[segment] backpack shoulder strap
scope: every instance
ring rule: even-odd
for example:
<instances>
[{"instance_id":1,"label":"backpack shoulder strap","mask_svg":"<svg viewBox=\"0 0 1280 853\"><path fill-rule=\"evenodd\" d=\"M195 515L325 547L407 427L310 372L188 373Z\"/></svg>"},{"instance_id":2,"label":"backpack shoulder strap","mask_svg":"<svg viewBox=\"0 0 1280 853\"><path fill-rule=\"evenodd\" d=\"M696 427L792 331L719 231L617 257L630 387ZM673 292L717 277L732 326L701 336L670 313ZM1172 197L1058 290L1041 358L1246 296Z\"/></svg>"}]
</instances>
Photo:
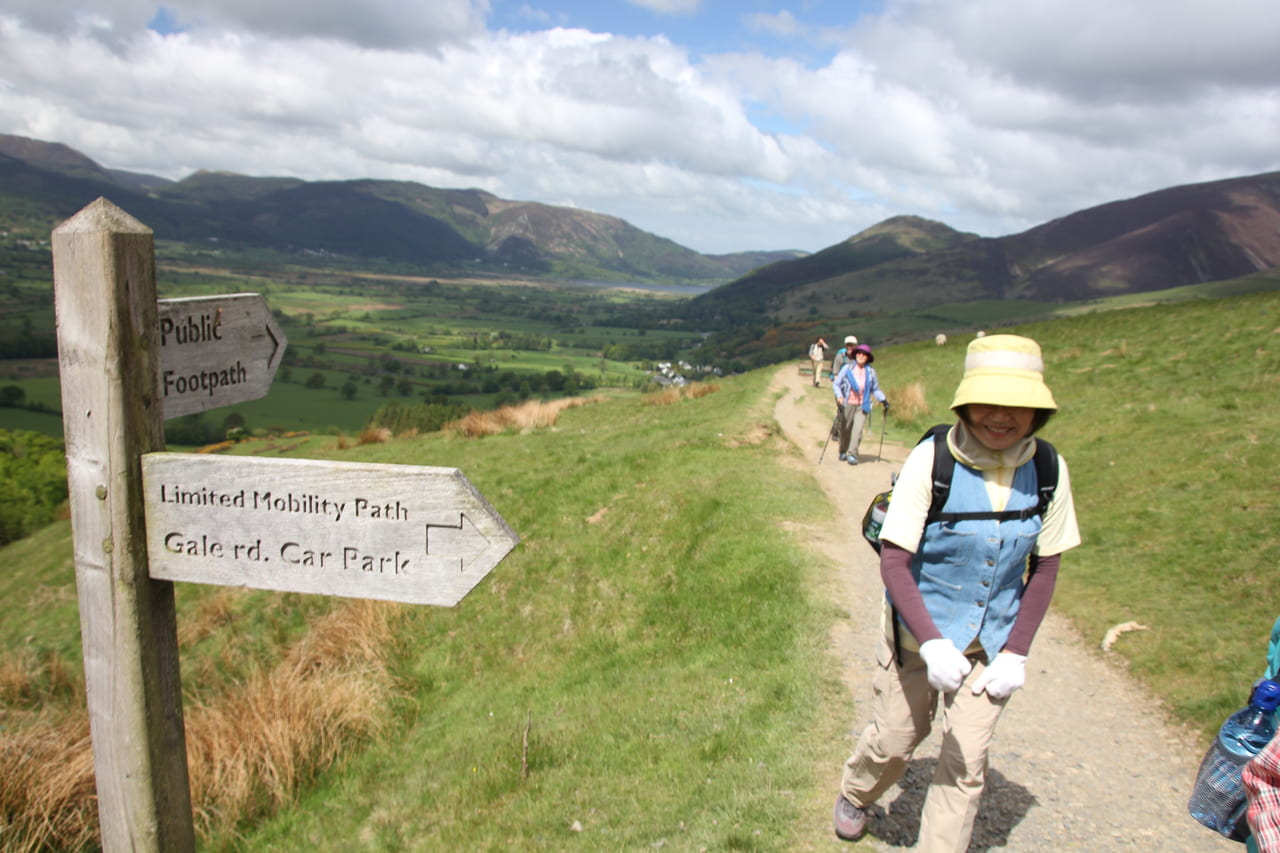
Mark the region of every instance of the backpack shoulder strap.
<instances>
[{"instance_id":1,"label":"backpack shoulder strap","mask_svg":"<svg viewBox=\"0 0 1280 853\"><path fill-rule=\"evenodd\" d=\"M1036 450L1033 458L1037 477L1037 491L1038 495L1037 514L1043 518L1052 500L1058 483L1059 470L1057 450L1047 440L1036 438Z\"/></svg>"},{"instance_id":2,"label":"backpack shoulder strap","mask_svg":"<svg viewBox=\"0 0 1280 853\"><path fill-rule=\"evenodd\" d=\"M931 500L926 522L936 520L946 503L954 473L955 461L946 444L946 436L951 427L951 424L939 424L932 427L924 433L918 443L933 439L933 455Z\"/></svg>"}]
</instances>

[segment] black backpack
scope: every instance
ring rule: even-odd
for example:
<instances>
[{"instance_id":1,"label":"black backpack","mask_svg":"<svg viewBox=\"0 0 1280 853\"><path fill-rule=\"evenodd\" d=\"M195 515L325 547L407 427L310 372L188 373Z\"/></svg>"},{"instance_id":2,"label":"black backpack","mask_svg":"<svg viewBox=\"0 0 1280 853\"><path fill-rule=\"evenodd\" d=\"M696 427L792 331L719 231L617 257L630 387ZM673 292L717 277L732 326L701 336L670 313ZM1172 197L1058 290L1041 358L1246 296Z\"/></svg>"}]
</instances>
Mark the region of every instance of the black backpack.
<instances>
[{"instance_id":1,"label":"black backpack","mask_svg":"<svg viewBox=\"0 0 1280 853\"><path fill-rule=\"evenodd\" d=\"M928 429L916 444L933 437L934 447L931 502L926 522L974 520L1020 520L1038 515L1043 516L1052 500L1058 482L1058 462L1056 449L1047 441L1037 438L1035 454L1033 458L1037 479L1038 502L1035 506L1020 510L949 513L941 512L948 497L956 461L947 448L945 437L952 424L940 424ZM893 491L892 487L874 497L863 518L863 536L878 554L881 549L879 535Z\"/></svg>"}]
</instances>

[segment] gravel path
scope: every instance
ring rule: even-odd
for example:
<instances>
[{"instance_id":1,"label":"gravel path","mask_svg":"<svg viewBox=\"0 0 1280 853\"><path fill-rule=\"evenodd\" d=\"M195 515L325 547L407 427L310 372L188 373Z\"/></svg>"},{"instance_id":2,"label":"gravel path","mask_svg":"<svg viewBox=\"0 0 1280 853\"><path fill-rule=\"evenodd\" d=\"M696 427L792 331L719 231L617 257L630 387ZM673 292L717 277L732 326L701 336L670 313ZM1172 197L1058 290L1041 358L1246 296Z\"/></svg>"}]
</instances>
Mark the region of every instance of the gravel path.
<instances>
[{"instance_id":1,"label":"gravel path","mask_svg":"<svg viewBox=\"0 0 1280 853\"><path fill-rule=\"evenodd\" d=\"M992 749L987 786L969 850L1048 851L1243 851L1243 846L1224 840L1192 821L1185 807L1201 751L1194 735L1164 722L1152 700L1100 648L1101 638L1082 638L1051 608L1027 661L1027 686L1016 694L1000 723ZM815 388L790 365L776 373L772 387L779 395L774 414L785 436L799 449L833 506L849 507L849 525L836 531L831 524L806 530L817 558L833 568L831 592L834 605L849 616L834 627L832 643L850 693L846 742L832 746L830 769L831 795L822 814L814 814L815 830L830 840L814 849L902 850L915 844L925 788L934 768L937 746L934 736L921 745L902 782L871 809L870 833L855 846L839 842L831 831L829 803L834 801L841 765L870 716L870 678L882 591L876 556L858 533L861 514L875 493L887 488L908 449L885 445L882 460L874 459L880 442L881 415L877 412L861 446L867 461L852 467L839 461L834 441L818 465L834 409L829 387ZM1071 572L1071 552L1063 556L1063 574Z\"/></svg>"}]
</instances>

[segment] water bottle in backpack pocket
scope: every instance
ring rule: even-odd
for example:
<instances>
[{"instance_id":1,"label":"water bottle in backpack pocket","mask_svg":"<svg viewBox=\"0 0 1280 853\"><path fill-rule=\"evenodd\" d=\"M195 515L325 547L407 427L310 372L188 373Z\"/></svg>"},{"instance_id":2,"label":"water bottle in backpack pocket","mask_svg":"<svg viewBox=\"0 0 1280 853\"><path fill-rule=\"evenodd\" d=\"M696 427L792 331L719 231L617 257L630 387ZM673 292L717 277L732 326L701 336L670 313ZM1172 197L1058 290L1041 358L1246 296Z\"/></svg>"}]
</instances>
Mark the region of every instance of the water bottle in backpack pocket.
<instances>
[{"instance_id":1,"label":"water bottle in backpack pocket","mask_svg":"<svg viewBox=\"0 0 1280 853\"><path fill-rule=\"evenodd\" d=\"M1188 805L1189 812L1198 822L1228 838L1242 842L1250 833L1245 818L1247 798L1242 779L1243 767L1268 744L1276 732L1275 712L1280 703L1280 682L1265 678L1257 684L1252 693L1249 705L1229 717L1202 761Z\"/></svg>"}]
</instances>

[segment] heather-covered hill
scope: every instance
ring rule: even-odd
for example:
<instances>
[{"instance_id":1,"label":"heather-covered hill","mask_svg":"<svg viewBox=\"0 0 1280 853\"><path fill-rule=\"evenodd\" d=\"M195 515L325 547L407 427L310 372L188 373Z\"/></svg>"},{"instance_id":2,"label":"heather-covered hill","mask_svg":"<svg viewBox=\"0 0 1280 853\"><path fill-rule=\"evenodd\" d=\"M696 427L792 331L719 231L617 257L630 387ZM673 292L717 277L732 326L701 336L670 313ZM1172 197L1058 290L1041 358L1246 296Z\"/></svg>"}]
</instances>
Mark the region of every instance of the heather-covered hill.
<instances>
[{"instance_id":1,"label":"heather-covered hill","mask_svg":"<svg viewBox=\"0 0 1280 853\"><path fill-rule=\"evenodd\" d=\"M771 287L763 309L776 319L794 320L813 315L815 305L820 316L847 316L988 299L1029 299L1048 302L1074 301L1232 279L1280 266L1280 172L1171 188L1083 210L1011 236L958 241L923 252L906 251L877 265L865 262L864 256L827 256L844 267L838 270L812 262L830 249L799 261L781 263L720 289L728 294L755 283L767 271Z\"/></svg>"}]
</instances>

